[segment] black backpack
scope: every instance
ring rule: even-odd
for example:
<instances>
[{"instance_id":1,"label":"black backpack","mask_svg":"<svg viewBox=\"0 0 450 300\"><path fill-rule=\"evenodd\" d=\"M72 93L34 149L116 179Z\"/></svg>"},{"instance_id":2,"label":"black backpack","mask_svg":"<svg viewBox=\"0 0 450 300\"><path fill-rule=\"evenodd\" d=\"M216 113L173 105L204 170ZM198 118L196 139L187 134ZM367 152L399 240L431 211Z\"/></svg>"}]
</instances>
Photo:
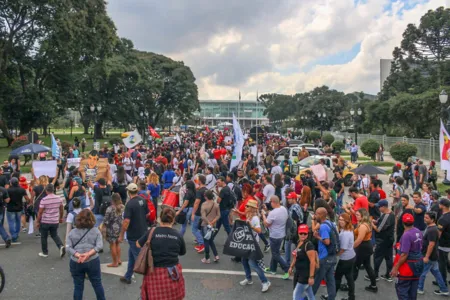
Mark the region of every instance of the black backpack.
<instances>
[{"instance_id":1,"label":"black backpack","mask_svg":"<svg viewBox=\"0 0 450 300\"><path fill-rule=\"evenodd\" d=\"M297 228L296 223L293 219L288 212L288 216L285 227L285 239L289 241L292 241L297 235Z\"/></svg>"},{"instance_id":2,"label":"black backpack","mask_svg":"<svg viewBox=\"0 0 450 300\"><path fill-rule=\"evenodd\" d=\"M107 208L111 205L112 199L111 192L109 188L105 188L103 191L101 205L100 203L99 212L102 216L105 216Z\"/></svg>"},{"instance_id":3,"label":"black backpack","mask_svg":"<svg viewBox=\"0 0 450 300\"><path fill-rule=\"evenodd\" d=\"M242 199L242 192L240 188L237 184L233 182L233 186L234 187L230 188L230 200L232 207L235 207L238 201L238 200Z\"/></svg>"},{"instance_id":4,"label":"black backpack","mask_svg":"<svg viewBox=\"0 0 450 300\"><path fill-rule=\"evenodd\" d=\"M330 243L327 247L328 253L328 255L337 255L340 251L340 245L339 234L337 231L336 227L331 224L328 220L323 223L324 224L326 224L330 229Z\"/></svg>"}]
</instances>

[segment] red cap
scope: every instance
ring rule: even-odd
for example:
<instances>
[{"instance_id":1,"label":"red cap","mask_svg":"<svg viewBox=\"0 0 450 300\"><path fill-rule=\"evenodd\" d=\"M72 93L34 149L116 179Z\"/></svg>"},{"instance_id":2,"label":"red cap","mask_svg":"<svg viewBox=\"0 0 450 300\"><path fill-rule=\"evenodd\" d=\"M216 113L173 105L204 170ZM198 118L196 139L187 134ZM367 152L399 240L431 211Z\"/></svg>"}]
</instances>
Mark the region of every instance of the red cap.
<instances>
[{"instance_id":1,"label":"red cap","mask_svg":"<svg viewBox=\"0 0 450 300\"><path fill-rule=\"evenodd\" d=\"M26 177L22 176L19 177L19 182L23 183L26 182L27 182L27 181Z\"/></svg>"},{"instance_id":2,"label":"red cap","mask_svg":"<svg viewBox=\"0 0 450 300\"><path fill-rule=\"evenodd\" d=\"M288 199L296 199L298 197L296 193L295 192L291 192L285 197Z\"/></svg>"},{"instance_id":3,"label":"red cap","mask_svg":"<svg viewBox=\"0 0 450 300\"><path fill-rule=\"evenodd\" d=\"M406 213L402 216L402 222L405 223L412 224L414 222L414 218L412 214Z\"/></svg>"},{"instance_id":4,"label":"red cap","mask_svg":"<svg viewBox=\"0 0 450 300\"><path fill-rule=\"evenodd\" d=\"M298 227L298 231L299 235L301 233L309 233L309 229L308 225L304 224L302 224Z\"/></svg>"}]
</instances>

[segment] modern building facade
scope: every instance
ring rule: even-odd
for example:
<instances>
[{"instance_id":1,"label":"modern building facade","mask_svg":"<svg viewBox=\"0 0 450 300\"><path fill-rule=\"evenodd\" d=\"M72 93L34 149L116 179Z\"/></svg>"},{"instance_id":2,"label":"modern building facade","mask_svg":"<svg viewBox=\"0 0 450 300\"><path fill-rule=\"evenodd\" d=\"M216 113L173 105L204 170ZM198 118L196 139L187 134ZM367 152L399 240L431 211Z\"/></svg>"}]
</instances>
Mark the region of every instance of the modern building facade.
<instances>
[{"instance_id":1,"label":"modern building facade","mask_svg":"<svg viewBox=\"0 0 450 300\"><path fill-rule=\"evenodd\" d=\"M232 123L233 115L234 114L238 120L242 128L250 128L257 125L266 125L269 123L269 119L263 114L265 107L256 101L242 100L200 100L200 112L195 113L201 124L206 124L210 126L217 126L221 123Z\"/></svg>"}]
</instances>

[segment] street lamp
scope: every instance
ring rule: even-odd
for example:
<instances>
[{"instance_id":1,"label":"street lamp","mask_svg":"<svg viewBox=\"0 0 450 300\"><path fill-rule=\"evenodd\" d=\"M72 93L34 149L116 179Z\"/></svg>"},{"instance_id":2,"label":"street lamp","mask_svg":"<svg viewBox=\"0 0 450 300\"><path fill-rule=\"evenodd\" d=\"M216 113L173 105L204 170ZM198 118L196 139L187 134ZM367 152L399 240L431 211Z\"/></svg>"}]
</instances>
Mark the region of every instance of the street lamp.
<instances>
[{"instance_id":1,"label":"street lamp","mask_svg":"<svg viewBox=\"0 0 450 300\"><path fill-rule=\"evenodd\" d=\"M308 117L306 116L301 116L301 118L303 126L304 132L304 136L306 133L306 125Z\"/></svg>"},{"instance_id":2,"label":"street lamp","mask_svg":"<svg viewBox=\"0 0 450 300\"><path fill-rule=\"evenodd\" d=\"M320 125L321 135L321 139L323 135L323 125L326 118L326 114L327 113L323 112L324 113L318 112L318 114L317 114L320 120Z\"/></svg>"},{"instance_id":3,"label":"street lamp","mask_svg":"<svg viewBox=\"0 0 450 300\"><path fill-rule=\"evenodd\" d=\"M97 131L98 115L101 113L102 107L99 103L96 107L94 104L91 104L90 109L91 113L95 114L94 115L94 135L93 139L95 143L96 142L97 136Z\"/></svg>"},{"instance_id":4,"label":"street lamp","mask_svg":"<svg viewBox=\"0 0 450 300\"><path fill-rule=\"evenodd\" d=\"M145 131L147 125L148 127L148 118L149 114L148 111L143 112L142 110L140 113L140 115L142 120L142 123L146 124L143 127L142 134L143 142L145 142Z\"/></svg>"},{"instance_id":5,"label":"street lamp","mask_svg":"<svg viewBox=\"0 0 450 300\"><path fill-rule=\"evenodd\" d=\"M439 100L441 104L446 104L446 103L448 100L448 95L445 90L444 91L443 89L439 95ZM447 117L446 128L447 132L449 131L450 127L450 106L446 108L447 112ZM446 185L450 185L450 181L447 178L447 170L445 170L444 173L445 173L445 177L442 183Z\"/></svg>"},{"instance_id":6,"label":"street lamp","mask_svg":"<svg viewBox=\"0 0 450 300\"><path fill-rule=\"evenodd\" d=\"M70 136L72 137L73 128L74 122L74 118L72 117L71 116L69 120L70 122L70 128L71 126L70 131Z\"/></svg>"},{"instance_id":7,"label":"street lamp","mask_svg":"<svg viewBox=\"0 0 450 300\"><path fill-rule=\"evenodd\" d=\"M353 119L354 123L355 138L355 142L356 144L358 143L357 138L357 133L358 135L356 120L355 112L354 108L351 108L350 113ZM357 115L357 116L361 116L362 115L362 111L361 108L358 108L357 113L356 111Z\"/></svg>"}]
</instances>

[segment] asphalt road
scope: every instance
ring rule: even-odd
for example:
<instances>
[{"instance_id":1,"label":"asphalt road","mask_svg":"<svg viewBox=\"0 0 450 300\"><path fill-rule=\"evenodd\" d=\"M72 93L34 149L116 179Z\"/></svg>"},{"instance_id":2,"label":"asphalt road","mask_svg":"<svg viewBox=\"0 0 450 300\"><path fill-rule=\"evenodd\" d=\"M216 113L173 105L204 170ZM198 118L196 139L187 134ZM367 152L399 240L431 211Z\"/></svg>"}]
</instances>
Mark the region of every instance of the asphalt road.
<instances>
[{"instance_id":1,"label":"asphalt road","mask_svg":"<svg viewBox=\"0 0 450 300\"><path fill-rule=\"evenodd\" d=\"M31 299L35 300L68 299L72 297L73 285L69 269L69 257L60 260L56 247L49 237L49 258L39 258L40 246L40 238L22 233L19 240L20 245L13 245L9 250L0 245L0 263L6 274L6 286L0 298L14 300ZM272 284L268 292L263 295L260 290L261 286L256 275L253 277L254 285L243 287L238 284L244 278L242 265L231 262L228 256L222 255L220 262L205 265L200 262L202 256L193 250L194 243L192 235L188 229L185 238L189 253L181 258L186 284L186 299L222 299L226 300L243 299L250 300L255 299L292 299L292 279L287 281L280 279L281 272L275 277L268 277ZM119 268L108 268L102 265L102 277L107 299L139 299L139 291L142 278L138 274L131 285L126 285L119 282L119 276L123 275L126 265L128 248L126 242L122 246L122 259L125 263ZM356 285L356 298L365 300L386 299L396 299L394 284L383 281L378 283L379 293L373 294L365 291L364 287L368 285L368 281L364 281L365 270L361 270ZM431 285L432 275L428 274L425 288L425 295L418 297L425 299L441 299L432 293L436 288ZM85 281L85 299L96 299L89 281ZM220 254L222 252L225 236L222 229L215 241ZM109 247L105 245L105 252L99 256L103 265L110 262ZM321 287L316 296L326 293L326 288ZM59 230L61 239L64 235L65 224ZM339 292L337 299L345 297L347 293ZM265 257L267 265L270 258L270 252ZM384 271L384 263L381 271ZM386 191L390 188L386 186Z\"/></svg>"}]
</instances>

